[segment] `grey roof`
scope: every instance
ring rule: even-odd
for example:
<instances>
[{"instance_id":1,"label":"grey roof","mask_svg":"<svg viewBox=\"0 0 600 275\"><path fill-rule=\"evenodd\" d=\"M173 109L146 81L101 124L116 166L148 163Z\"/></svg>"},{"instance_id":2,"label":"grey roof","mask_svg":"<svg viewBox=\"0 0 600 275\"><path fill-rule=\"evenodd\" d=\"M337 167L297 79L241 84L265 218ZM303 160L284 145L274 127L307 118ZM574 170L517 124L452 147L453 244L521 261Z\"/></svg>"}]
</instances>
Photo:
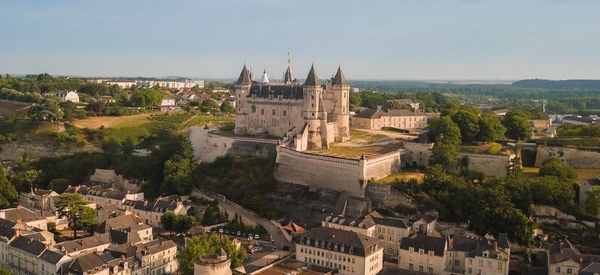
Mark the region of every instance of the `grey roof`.
<instances>
[{"instance_id":1,"label":"grey roof","mask_svg":"<svg viewBox=\"0 0 600 275\"><path fill-rule=\"evenodd\" d=\"M10 246L14 247L18 249L33 255L38 256L45 250L46 250L46 245L43 243L36 240L35 239L24 236L20 236L10 243Z\"/></svg>"},{"instance_id":2,"label":"grey roof","mask_svg":"<svg viewBox=\"0 0 600 275\"><path fill-rule=\"evenodd\" d=\"M64 256L64 255L58 253L47 249L40 255L40 259L53 264L57 264Z\"/></svg>"},{"instance_id":3,"label":"grey roof","mask_svg":"<svg viewBox=\"0 0 600 275\"><path fill-rule=\"evenodd\" d=\"M293 78L291 68L292 67L288 66L284 75L284 82L292 82L293 80Z\"/></svg>"},{"instance_id":4,"label":"grey roof","mask_svg":"<svg viewBox=\"0 0 600 275\"><path fill-rule=\"evenodd\" d=\"M436 220L437 220L437 216L436 218L435 216L431 214L428 214L426 215L422 218L419 220L422 221L428 224Z\"/></svg>"},{"instance_id":5,"label":"grey roof","mask_svg":"<svg viewBox=\"0 0 600 275\"><path fill-rule=\"evenodd\" d=\"M56 248L62 251L63 250L69 253L73 252L87 249L103 245L110 244L111 240L108 233L98 234L97 235L70 241L66 241L62 243L54 245Z\"/></svg>"},{"instance_id":6,"label":"grey roof","mask_svg":"<svg viewBox=\"0 0 600 275\"><path fill-rule=\"evenodd\" d=\"M245 64L242 70L238 79L235 84L238 85L249 85L252 83L250 78L250 74Z\"/></svg>"},{"instance_id":7,"label":"grey roof","mask_svg":"<svg viewBox=\"0 0 600 275\"><path fill-rule=\"evenodd\" d=\"M409 247L413 247L414 251L419 251L419 249L423 249L427 254L429 251L433 251L435 256L443 256L445 251L446 243L446 239L442 237L437 237L420 234L414 234L407 237L403 237L400 243L400 249L405 250L409 250Z\"/></svg>"},{"instance_id":8,"label":"grey roof","mask_svg":"<svg viewBox=\"0 0 600 275\"><path fill-rule=\"evenodd\" d=\"M108 213L112 213L117 211L121 209L120 208L118 205L114 204L103 204L105 205L100 205L97 209L97 210L101 210L101 209Z\"/></svg>"},{"instance_id":9,"label":"grey roof","mask_svg":"<svg viewBox=\"0 0 600 275\"><path fill-rule=\"evenodd\" d=\"M579 273L581 275L589 275L600 274L600 263L596 262L592 262L587 266L581 269Z\"/></svg>"},{"instance_id":10,"label":"grey roof","mask_svg":"<svg viewBox=\"0 0 600 275\"><path fill-rule=\"evenodd\" d=\"M593 178L589 179L585 179L584 181L588 183L588 184L592 186L596 186L600 185L600 179L596 178Z\"/></svg>"},{"instance_id":11,"label":"grey roof","mask_svg":"<svg viewBox=\"0 0 600 275\"><path fill-rule=\"evenodd\" d=\"M341 216L328 216L324 219L324 223L325 222L342 225L360 228L369 228L374 226L375 224L370 216L364 216L366 217L356 219L348 218Z\"/></svg>"},{"instance_id":12,"label":"grey roof","mask_svg":"<svg viewBox=\"0 0 600 275\"><path fill-rule=\"evenodd\" d=\"M178 207L178 202L175 198L177 197L168 197L164 198L160 198L153 202L144 201L138 200L137 201L127 200L122 205L130 206L137 210L141 210L146 211L163 213L169 211L173 211Z\"/></svg>"},{"instance_id":13,"label":"grey roof","mask_svg":"<svg viewBox=\"0 0 600 275\"><path fill-rule=\"evenodd\" d=\"M404 228L404 229L408 228L408 226L404 220L397 218L387 218L371 217L375 224L382 225L399 228Z\"/></svg>"},{"instance_id":14,"label":"grey roof","mask_svg":"<svg viewBox=\"0 0 600 275\"><path fill-rule=\"evenodd\" d=\"M366 109L355 115L354 117L361 118L366 118L377 119L382 117L397 116L408 116L412 117L417 116L426 116L424 113L420 112L416 112L411 110L401 109L378 110L372 109Z\"/></svg>"},{"instance_id":15,"label":"grey roof","mask_svg":"<svg viewBox=\"0 0 600 275\"><path fill-rule=\"evenodd\" d=\"M334 85L348 85L348 84L343 73L340 66L338 69L335 76L334 77L332 83Z\"/></svg>"},{"instance_id":16,"label":"grey roof","mask_svg":"<svg viewBox=\"0 0 600 275\"><path fill-rule=\"evenodd\" d=\"M498 246L502 248L510 248L510 244L508 238L507 233L499 233L497 243L498 241Z\"/></svg>"},{"instance_id":17,"label":"grey roof","mask_svg":"<svg viewBox=\"0 0 600 275\"><path fill-rule=\"evenodd\" d=\"M75 259L71 263L68 267L69 271L74 273L80 275L86 274L86 271L94 271L97 267L99 270L103 270L108 267L108 265L101 256L93 252L90 253L77 255Z\"/></svg>"},{"instance_id":18,"label":"grey roof","mask_svg":"<svg viewBox=\"0 0 600 275\"><path fill-rule=\"evenodd\" d=\"M328 243L323 247L327 249L334 250L336 243L339 247L344 246L344 253L361 256L371 255L384 246L380 246L373 250L369 249L381 243L375 238L365 236L355 232L326 227L320 227L308 231L296 237L294 241L298 244L303 244L309 246L315 246L316 241ZM350 248L352 248L352 253L350 253ZM332 243L329 249L329 243ZM341 253L341 248L339 250Z\"/></svg>"},{"instance_id":19,"label":"grey roof","mask_svg":"<svg viewBox=\"0 0 600 275\"><path fill-rule=\"evenodd\" d=\"M134 226L142 224L143 222L141 219L133 215L125 215L112 218L108 219L98 226L97 232L102 233L107 233L111 229L123 229L130 228Z\"/></svg>"},{"instance_id":20,"label":"grey roof","mask_svg":"<svg viewBox=\"0 0 600 275\"><path fill-rule=\"evenodd\" d=\"M43 220L46 219L41 216L41 215L19 205L15 208L1 210L5 213L5 219L10 220L15 222L19 219L24 222Z\"/></svg>"},{"instance_id":21,"label":"grey roof","mask_svg":"<svg viewBox=\"0 0 600 275\"><path fill-rule=\"evenodd\" d=\"M290 84L276 83L272 83L264 84L260 83L256 83L251 86L250 91L247 97L268 98L273 97L273 99L278 99L280 96L284 99L303 99L303 85L297 85L294 83Z\"/></svg>"},{"instance_id":22,"label":"grey roof","mask_svg":"<svg viewBox=\"0 0 600 275\"><path fill-rule=\"evenodd\" d=\"M0 218L0 236L5 237L10 240L11 239L15 236L15 231L13 227L17 224L16 223L12 221Z\"/></svg>"},{"instance_id":23,"label":"grey roof","mask_svg":"<svg viewBox=\"0 0 600 275\"><path fill-rule=\"evenodd\" d=\"M304 85L309 86L320 86L321 84L321 82L318 77L315 71L314 66L315 65L311 65L311 68L309 72L306 80L304 84Z\"/></svg>"}]
</instances>

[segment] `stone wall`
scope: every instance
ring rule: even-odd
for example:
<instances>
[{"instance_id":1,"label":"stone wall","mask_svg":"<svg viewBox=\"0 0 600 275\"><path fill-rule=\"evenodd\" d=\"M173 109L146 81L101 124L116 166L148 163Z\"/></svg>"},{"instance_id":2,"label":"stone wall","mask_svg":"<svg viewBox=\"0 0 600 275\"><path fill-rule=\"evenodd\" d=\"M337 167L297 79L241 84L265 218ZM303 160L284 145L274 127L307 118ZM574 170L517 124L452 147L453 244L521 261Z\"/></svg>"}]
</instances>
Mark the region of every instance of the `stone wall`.
<instances>
[{"instance_id":1,"label":"stone wall","mask_svg":"<svg viewBox=\"0 0 600 275\"><path fill-rule=\"evenodd\" d=\"M404 153L402 156L402 166L405 167L410 166L423 167L427 166L429 158L431 155L431 150L434 144L432 143L425 143L405 142L404 144L405 148Z\"/></svg>"},{"instance_id":2,"label":"stone wall","mask_svg":"<svg viewBox=\"0 0 600 275\"><path fill-rule=\"evenodd\" d=\"M579 150L574 148L560 147L538 146L535 164L535 167L540 167L543 162L548 159L554 157L560 159L564 165L572 167L578 169L597 169L600 165L600 153L593 151L587 151Z\"/></svg>"},{"instance_id":3,"label":"stone wall","mask_svg":"<svg viewBox=\"0 0 600 275\"><path fill-rule=\"evenodd\" d=\"M416 204L412 198L406 194L402 192L397 190L388 184L369 184L366 189L366 194L372 202L374 208L394 208L399 205L409 208L415 209L417 207Z\"/></svg>"},{"instance_id":4,"label":"stone wall","mask_svg":"<svg viewBox=\"0 0 600 275\"><path fill-rule=\"evenodd\" d=\"M238 156L265 157L275 157L278 140L229 136L219 135L217 130L213 129L205 129L202 127L191 127L189 138L194 149L194 154L196 159L202 162L212 162L218 157L227 155Z\"/></svg>"},{"instance_id":5,"label":"stone wall","mask_svg":"<svg viewBox=\"0 0 600 275\"><path fill-rule=\"evenodd\" d=\"M365 188L366 184L369 179L380 179L400 170L400 159L401 151L394 152L371 159L351 159L313 154L296 151L282 146L277 146L277 153L275 171L275 177L278 181L288 183L298 184L346 192L351 195L363 198L365 195Z\"/></svg>"}]
</instances>

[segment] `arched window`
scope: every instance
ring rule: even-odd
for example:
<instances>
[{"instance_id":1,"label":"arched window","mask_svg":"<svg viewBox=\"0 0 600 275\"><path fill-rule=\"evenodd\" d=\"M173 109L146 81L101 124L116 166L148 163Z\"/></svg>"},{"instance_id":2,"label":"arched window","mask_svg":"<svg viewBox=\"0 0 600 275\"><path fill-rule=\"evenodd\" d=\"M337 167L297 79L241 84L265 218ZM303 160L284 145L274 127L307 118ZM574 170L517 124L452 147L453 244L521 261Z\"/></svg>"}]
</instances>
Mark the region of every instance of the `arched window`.
<instances>
[{"instance_id":1,"label":"arched window","mask_svg":"<svg viewBox=\"0 0 600 275\"><path fill-rule=\"evenodd\" d=\"M252 105L251 108L252 113L256 113L257 107L254 105Z\"/></svg>"},{"instance_id":2,"label":"arched window","mask_svg":"<svg viewBox=\"0 0 600 275\"><path fill-rule=\"evenodd\" d=\"M276 111L274 108L272 111L272 115L275 116L277 112Z\"/></svg>"}]
</instances>

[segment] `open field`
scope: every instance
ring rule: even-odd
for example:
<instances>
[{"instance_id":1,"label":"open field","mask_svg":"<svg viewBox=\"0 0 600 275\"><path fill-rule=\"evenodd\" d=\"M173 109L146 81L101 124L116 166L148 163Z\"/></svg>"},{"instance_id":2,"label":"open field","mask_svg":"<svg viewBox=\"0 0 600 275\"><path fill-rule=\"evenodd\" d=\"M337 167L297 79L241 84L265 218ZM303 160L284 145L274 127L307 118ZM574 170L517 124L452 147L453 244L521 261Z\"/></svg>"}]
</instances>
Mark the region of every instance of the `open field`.
<instances>
[{"instance_id":1,"label":"open field","mask_svg":"<svg viewBox=\"0 0 600 275\"><path fill-rule=\"evenodd\" d=\"M593 178L597 175L600 174L600 169L575 169L575 171L577 175L577 180L576 178L577 183L581 182L582 180L587 179ZM539 168L531 167L523 167L522 171L525 175L526 177L531 178L537 177L539 172Z\"/></svg>"},{"instance_id":2,"label":"open field","mask_svg":"<svg viewBox=\"0 0 600 275\"><path fill-rule=\"evenodd\" d=\"M3 115L10 115L17 114L25 112L29 109L31 105L29 104L17 104L9 102L4 101L0 101L0 114Z\"/></svg>"},{"instance_id":3,"label":"open field","mask_svg":"<svg viewBox=\"0 0 600 275\"><path fill-rule=\"evenodd\" d=\"M123 128L138 127L144 124L151 123L152 121L146 118L152 114L148 113L147 114L143 114L127 116L111 117L104 116L85 118L87 119L73 121L72 125L78 128L99 129L101 125L105 128Z\"/></svg>"},{"instance_id":4,"label":"open field","mask_svg":"<svg viewBox=\"0 0 600 275\"><path fill-rule=\"evenodd\" d=\"M382 183L386 184L389 183L393 183L396 179L403 180L417 179L421 183L424 177L424 173L422 172L408 171L405 172L401 172L392 174L386 177L376 181L376 183Z\"/></svg>"}]
</instances>

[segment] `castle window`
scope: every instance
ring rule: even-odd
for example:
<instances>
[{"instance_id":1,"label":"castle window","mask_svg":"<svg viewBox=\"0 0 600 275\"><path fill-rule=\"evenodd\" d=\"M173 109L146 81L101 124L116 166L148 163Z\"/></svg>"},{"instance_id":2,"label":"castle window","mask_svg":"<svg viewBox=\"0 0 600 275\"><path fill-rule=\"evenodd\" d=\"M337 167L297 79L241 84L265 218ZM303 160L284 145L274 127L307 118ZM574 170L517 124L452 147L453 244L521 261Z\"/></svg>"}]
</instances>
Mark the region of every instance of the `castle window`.
<instances>
[{"instance_id":1,"label":"castle window","mask_svg":"<svg viewBox=\"0 0 600 275\"><path fill-rule=\"evenodd\" d=\"M264 115L265 114L265 110L263 109L261 109L261 115Z\"/></svg>"},{"instance_id":2,"label":"castle window","mask_svg":"<svg viewBox=\"0 0 600 275\"><path fill-rule=\"evenodd\" d=\"M346 98L346 93L344 91L343 95L343 98Z\"/></svg>"},{"instance_id":3,"label":"castle window","mask_svg":"<svg viewBox=\"0 0 600 275\"><path fill-rule=\"evenodd\" d=\"M285 110L282 112L283 116L287 116L287 111Z\"/></svg>"},{"instance_id":4,"label":"castle window","mask_svg":"<svg viewBox=\"0 0 600 275\"><path fill-rule=\"evenodd\" d=\"M276 115L276 111L274 108L272 111L272 115L275 116Z\"/></svg>"},{"instance_id":5,"label":"castle window","mask_svg":"<svg viewBox=\"0 0 600 275\"><path fill-rule=\"evenodd\" d=\"M252 105L251 108L252 113L256 113L257 108L256 107L255 105Z\"/></svg>"},{"instance_id":6,"label":"castle window","mask_svg":"<svg viewBox=\"0 0 600 275\"><path fill-rule=\"evenodd\" d=\"M315 98L314 94L312 94L311 97L312 100L316 99Z\"/></svg>"},{"instance_id":7,"label":"castle window","mask_svg":"<svg viewBox=\"0 0 600 275\"><path fill-rule=\"evenodd\" d=\"M316 116L315 115L314 111L312 114L312 117Z\"/></svg>"}]
</instances>

